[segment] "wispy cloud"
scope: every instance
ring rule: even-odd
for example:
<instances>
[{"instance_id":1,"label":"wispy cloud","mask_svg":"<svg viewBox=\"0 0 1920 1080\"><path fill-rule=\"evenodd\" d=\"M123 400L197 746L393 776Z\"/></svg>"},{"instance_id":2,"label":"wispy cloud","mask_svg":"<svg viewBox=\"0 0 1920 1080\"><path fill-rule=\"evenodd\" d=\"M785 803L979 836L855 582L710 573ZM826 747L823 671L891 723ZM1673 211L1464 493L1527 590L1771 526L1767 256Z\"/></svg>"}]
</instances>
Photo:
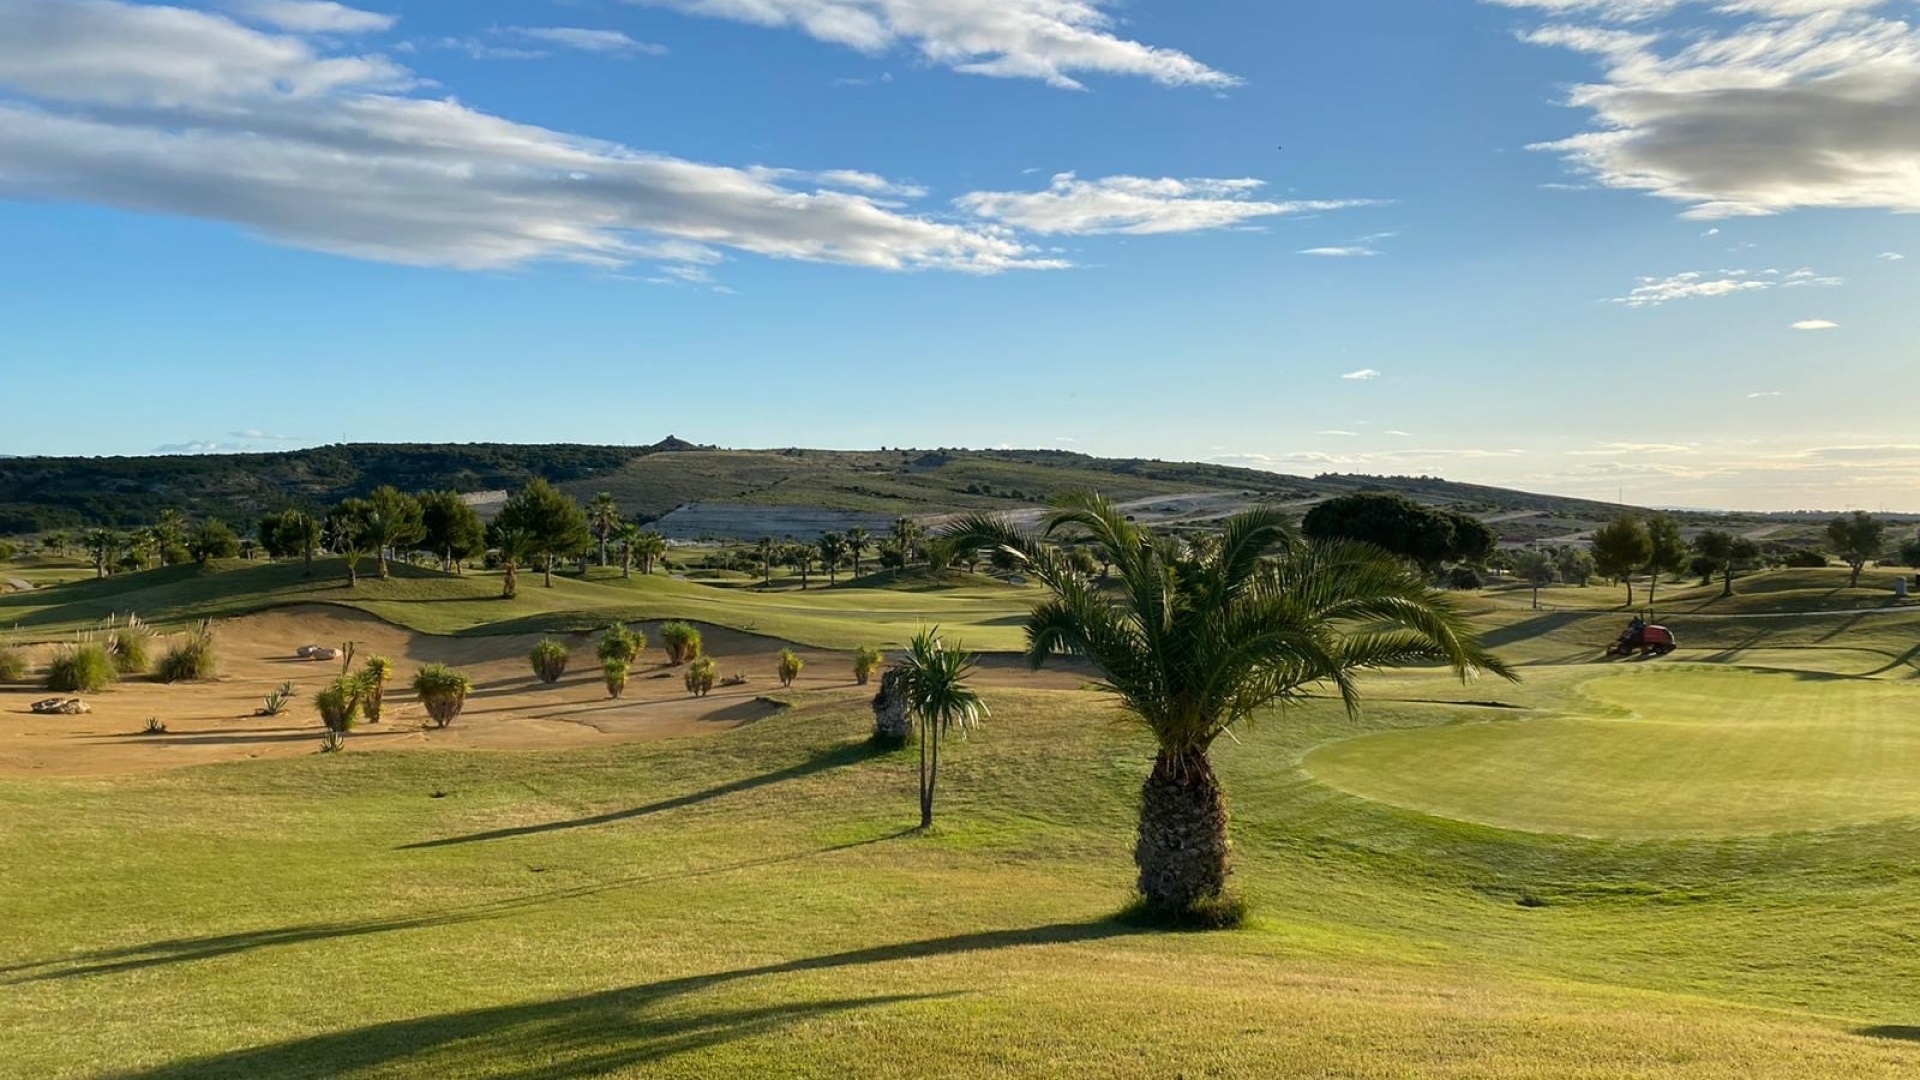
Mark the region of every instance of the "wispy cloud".
<instances>
[{"instance_id":1,"label":"wispy cloud","mask_svg":"<svg viewBox=\"0 0 1920 1080\"><path fill-rule=\"evenodd\" d=\"M1690 271L1663 278L1643 276L1633 290L1623 296L1612 298L1612 302L1634 307L1651 307L1682 300L1723 297L1740 293L1789 288L1834 287L1844 284L1844 279L1803 269L1788 272L1775 269L1752 271L1743 268L1715 271Z\"/></svg>"},{"instance_id":2,"label":"wispy cloud","mask_svg":"<svg viewBox=\"0 0 1920 1080\"><path fill-rule=\"evenodd\" d=\"M1185 179L1118 176L1084 181L1071 172L1055 175L1044 192L975 192L955 201L960 208L976 217L1043 235L1153 234L1194 232L1234 227L1259 219L1374 205L1371 199L1268 201L1253 197L1266 185L1258 179Z\"/></svg>"},{"instance_id":3,"label":"wispy cloud","mask_svg":"<svg viewBox=\"0 0 1920 1080\"><path fill-rule=\"evenodd\" d=\"M1897 252L1888 251L1880 254L1876 257L1882 261L1903 261L1906 257L1905 255Z\"/></svg>"},{"instance_id":4,"label":"wispy cloud","mask_svg":"<svg viewBox=\"0 0 1920 1080\"><path fill-rule=\"evenodd\" d=\"M1300 250L1299 254L1310 256L1345 258L1348 257L1372 257L1380 254L1377 250L1361 246L1336 246L1334 247L1317 247Z\"/></svg>"},{"instance_id":5,"label":"wispy cloud","mask_svg":"<svg viewBox=\"0 0 1920 1080\"><path fill-rule=\"evenodd\" d=\"M297 33L329 33L352 34L378 32L391 29L397 20L393 16L356 9L328 0L227 0L221 6L247 21Z\"/></svg>"},{"instance_id":6,"label":"wispy cloud","mask_svg":"<svg viewBox=\"0 0 1920 1080\"><path fill-rule=\"evenodd\" d=\"M1811 319L1794 322L1790 328L1798 331L1818 331L1831 330L1839 328L1839 324L1830 320L1820 319Z\"/></svg>"},{"instance_id":7,"label":"wispy cloud","mask_svg":"<svg viewBox=\"0 0 1920 1080\"><path fill-rule=\"evenodd\" d=\"M531 27L518 26L501 28L494 32L502 36L579 51L619 56L644 55L658 56L667 54L667 48L661 45L638 41L620 31L571 27Z\"/></svg>"},{"instance_id":8,"label":"wispy cloud","mask_svg":"<svg viewBox=\"0 0 1920 1080\"><path fill-rule=\"evenodd\" d=\"M1340 377L1344 380L1355 381L1369 381L1380 378L1382 374L1380 371L1370 368L1366 368L1345 373Z\"/></svg>"},{"instance_id":9,"label":"wispy cloud","mask_svg":"<svg viewBox=\"0 0 1920 1080\"><path fill-rule=\"evenodd\" d=\"M1747 399L1757 399L1776 398L1784 396L1781 391L1757 391L1746 394Z\"/></svg>"}]
</instances>

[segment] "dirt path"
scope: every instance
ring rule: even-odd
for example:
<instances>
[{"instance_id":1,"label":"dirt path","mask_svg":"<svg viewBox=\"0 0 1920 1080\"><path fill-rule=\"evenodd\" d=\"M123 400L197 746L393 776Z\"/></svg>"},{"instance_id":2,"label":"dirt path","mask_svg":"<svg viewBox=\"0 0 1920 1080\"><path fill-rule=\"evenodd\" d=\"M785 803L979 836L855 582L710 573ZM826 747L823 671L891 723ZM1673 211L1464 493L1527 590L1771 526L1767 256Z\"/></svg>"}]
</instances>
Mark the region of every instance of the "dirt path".
<instances>
[{"instance_id":1,"label":"dirt path","mask_svg":"<svg viewBox=\"0 0 1920 1080\"><path fill-rule=\"evenodd\" d=\"M310 704L314 693L341 670L338 663L294 658L298 646L355 644L357 656L387 655L398 668L381 724L364 724L349 736L349 750L420 749L552 750L712 733L751 723L779 710L761 697L780 690L773 668L782 642L703 626L706 651L715 658L722 676L746 675L745 685L717 688L704 700L686 695L679 670L666 667L651 625L650 647L620 700L608 699L593 651L595 634L564 635L574 654L567 675L549 687L532 677L525 657L538 636L444 637L413 634L361 613L324 605L277 610L217 624L215 632L222 676L212 683L163 685L137 677L86 699L94 712L83 716L32 715L30 703L52 695L35 685L0 685L0 777L107 775L148 772L191 765L316 752L323 729ZM476 687L461 717L449 730L424 730L425 713L406 686L418 666L433 662L452 664L469 673ZM794 689L842 694L862 701L872 690L856 686L845 654L800 649L807 665ZM984 665L980 680L985 685L1077 688L1087 676L1070 670L1031 675L1007 659ZM294 684L293 702L281 717L255 717L265 695L285 681ZM141 734L150 716L167 725L165 734ZM51 648L41 648L34 660L43 664Z\"/></svg>"}]
</instances>

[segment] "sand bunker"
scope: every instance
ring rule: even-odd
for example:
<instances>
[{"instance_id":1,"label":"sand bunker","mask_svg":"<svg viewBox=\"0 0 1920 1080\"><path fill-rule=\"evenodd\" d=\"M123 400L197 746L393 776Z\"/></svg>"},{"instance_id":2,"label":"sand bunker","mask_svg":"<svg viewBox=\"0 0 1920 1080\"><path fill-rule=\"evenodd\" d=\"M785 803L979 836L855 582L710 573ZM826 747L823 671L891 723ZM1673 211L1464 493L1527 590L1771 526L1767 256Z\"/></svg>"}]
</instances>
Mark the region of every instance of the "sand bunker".
<instances>
[{"instance_id":1,"label":"sand bunker","mask_svg":"<svg viewBox=\"0 0 1920 1080\"><path fill-rule=\"evenodd\" d=\"M397 669L381 724L363 724L348 738L349 750L406 749L554 750L718 732L753 722L778 710L761 696L781 690L773 669L781 641L705 627L706 647L724 678L739 673L748 678L746 685L716 688L703 700L686 695L679 670L665 666L655 626L646 626L652 646L634 670L622 699L608 699L593 650L595 634L557 635L574 649L568 673L553 686L535 681L525 657L540 635L445 637L414 634L350 609L313 605L282 609L215 624L221 677L213 683L162 685L136 676L98 695L84 695L93 712L74 716L33 715L31 705L49 694L33 683L0 686L0 776L83 776L145 772L191 765L316 752L323 729L310 703L315 691L340 672L339 661L297 659L301 645L354 643L357 659L379 654L393 659ZM435 662L455 665L470 674L476 688L459 720L448 730L424 730L425 712L406 685L419 665ZM802 649L807 665L794 689L845 694L849 700L864 700L872 690L854 685L847 655ZM1004 662L984 669L982 682L1072 688L1086 676L1065 670L1033 677ZM280 717L256 717L265 695L285 681L294 684L293 702ZM167 727L161 734L144 734L150 718Z\"/></svg>"}]
</instances>

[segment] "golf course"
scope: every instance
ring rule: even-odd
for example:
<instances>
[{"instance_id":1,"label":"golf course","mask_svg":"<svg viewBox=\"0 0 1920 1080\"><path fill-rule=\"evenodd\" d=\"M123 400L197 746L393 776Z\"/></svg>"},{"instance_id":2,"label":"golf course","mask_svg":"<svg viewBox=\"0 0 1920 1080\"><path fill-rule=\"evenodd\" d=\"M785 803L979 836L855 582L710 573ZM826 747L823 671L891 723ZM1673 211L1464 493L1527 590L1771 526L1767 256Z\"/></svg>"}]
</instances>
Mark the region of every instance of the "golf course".
<instances>
[{"instance_id":1,"label":"golf course","mask_svg":"<svg viewBox=\"0 0 1920 1080\"><path fill-rule=\"evenodd\" d=\"M79 717L30 716L36 685L0 686L0 1077L90 1079L811 1076L1896 1077L1920 1073L1920 728L1920 609L1890 606L1872 579L1851 591L1845 570L1777 570L1743 576L1733 597L1677 586L1663 605L1683 647L1662 660L1601 660L1625 596L1614 587L1550 587L1536 612L1525 589L1497 585L1458 602L1519 682L1406 668L1362 675L1356 714L1322 693L1258 713L1215 748L1213 762L1232 801L1233 882L1250 915L1230 932L1162 929L1131 916L1133 823L1154 743L1073 660L1031 675L1015 659L1037 588L966 574L766 592L594 570L499 601L499 575L405 568L346 590L333 563L214 561L0 595L12 640L54 643L133 610L167 635L212 618L223 674L211 684L119 682ZM845 651L863 643L894 649L927 625L987 654L975 682L991 716L945 746L936 823L915 829L915 754L870 743L873 718ZM476 699L456 726L425 731L406 691L327 755L306 694L331 672L289 658L300 640L359 641L411 665L442 660L473 669ZM589 652L598 627L685 619L702 626L720 670L745 674L737 691L689 699L655 648L637 665L633 691L611 702L591 669L539 686L521 657L544 634ZM252 721L245 706L285 676L304 688L286 716ZM791 643L808 661L791 688L773 679L774 652Z\"/></svg>"}]
</instances>

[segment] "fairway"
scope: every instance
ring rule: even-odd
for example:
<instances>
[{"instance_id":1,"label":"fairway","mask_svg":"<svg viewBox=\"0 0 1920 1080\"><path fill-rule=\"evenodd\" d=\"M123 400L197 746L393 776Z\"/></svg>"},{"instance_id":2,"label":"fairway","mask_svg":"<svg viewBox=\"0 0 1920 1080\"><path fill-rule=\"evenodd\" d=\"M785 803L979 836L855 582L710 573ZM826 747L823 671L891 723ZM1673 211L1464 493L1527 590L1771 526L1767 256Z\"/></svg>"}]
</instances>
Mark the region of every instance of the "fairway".
<instances>
[{"instance_id":1,"label":"fairway","mask_svg":"<svg viewBox=\"0 0 1920 1080\"><path fill-rule=\"evenodd\" d=\"M1600 676L1582 685L1566 716L1521 711L1415 730L1376 734L1331 744L1310 753L1305 764L1314 777L1346 792L1443 817L1541 833L1630 838L1744 836L1821 829L1920 813L1920 690L1897 684L1694 667L1643 667Z\"/></svg>"}]
</instances>

